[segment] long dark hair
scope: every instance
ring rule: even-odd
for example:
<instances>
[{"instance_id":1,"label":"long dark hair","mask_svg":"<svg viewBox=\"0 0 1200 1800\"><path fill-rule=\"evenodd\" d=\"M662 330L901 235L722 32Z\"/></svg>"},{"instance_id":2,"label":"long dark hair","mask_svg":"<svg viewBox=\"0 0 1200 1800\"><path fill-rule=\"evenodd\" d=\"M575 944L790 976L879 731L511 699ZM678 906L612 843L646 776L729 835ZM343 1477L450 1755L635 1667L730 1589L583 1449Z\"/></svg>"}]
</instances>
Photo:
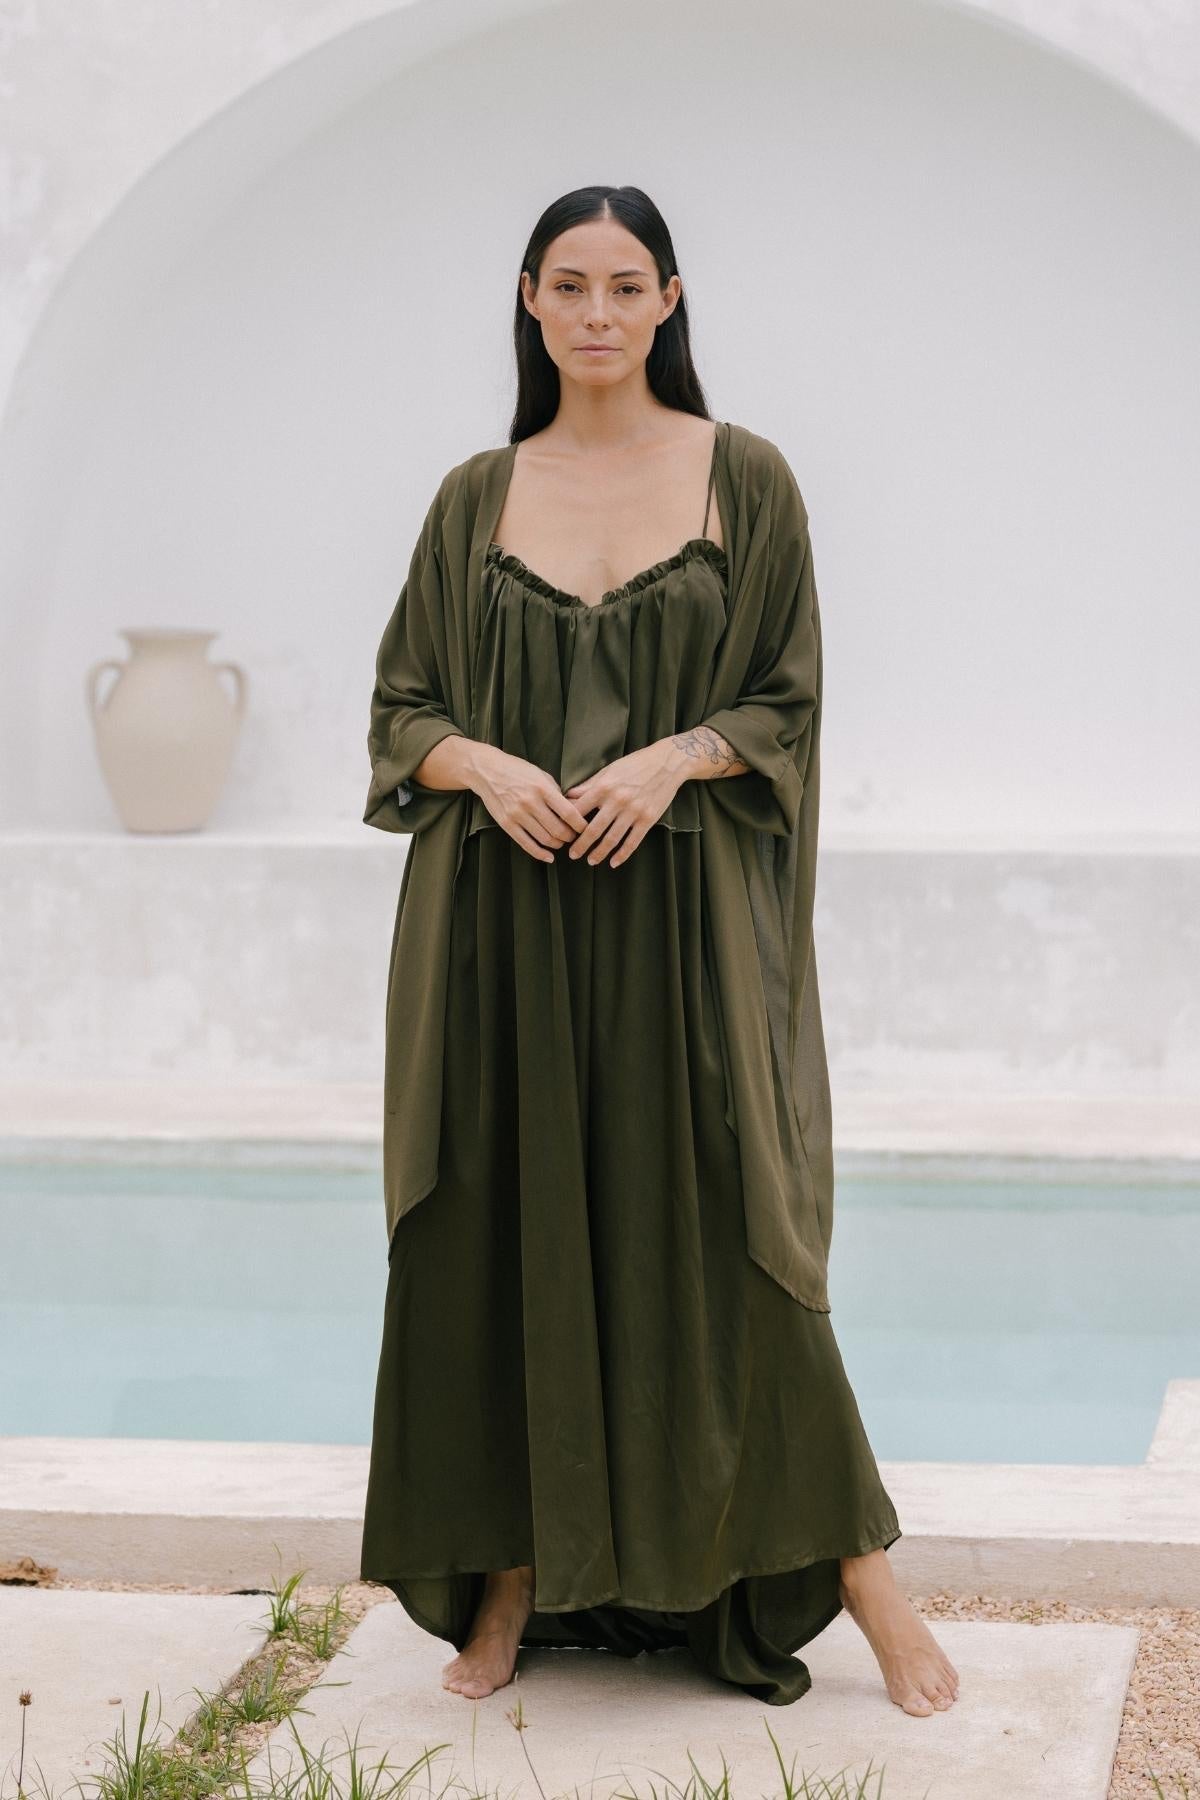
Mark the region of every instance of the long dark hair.
<instances>
[{"instance_id":1,"label":"long dark hair","mask_svg":"<svg viewBox=\"0 0 1200 1800\"><path fill-rule=\"evenodd\" d=\"M638 187L593 185L571 191L550 203L536 223L522 259L521 271L527 271L536 290L542 259L550 242L569 227L597 218L614 217L641 242L654 260L662 288L678 270L672 241L663 217L648 195ZM543 343L540 322L527 311L521 292L519 274L513 335L518 379L517 400L509 432L509 443L516 443L547 426L557 412L560 399L560 374ZM661 404L705 418L712 418L691 354L685 290L668 318L659 325L645 366L649 386Z\"/></svg>"}]
</instances>

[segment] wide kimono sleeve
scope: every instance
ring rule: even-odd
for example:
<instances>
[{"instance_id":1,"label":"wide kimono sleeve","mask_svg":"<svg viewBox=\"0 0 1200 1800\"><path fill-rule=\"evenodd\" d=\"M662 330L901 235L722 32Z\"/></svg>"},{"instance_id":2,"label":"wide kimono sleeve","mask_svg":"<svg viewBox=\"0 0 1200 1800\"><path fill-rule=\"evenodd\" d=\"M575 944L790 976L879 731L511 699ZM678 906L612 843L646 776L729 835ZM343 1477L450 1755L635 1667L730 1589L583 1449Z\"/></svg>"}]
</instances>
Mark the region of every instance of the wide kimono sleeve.
<instances>
[{"instance_id":1,"label":"wide kimono sleeve","mask_svg":"<svg viewBox=\"0 0 1200 1800\"><path fill-rule=\"evenodd\" d=\"M411 558L409 570L379 644L367 740L372 772L363 822L387 831L419 833L462 799L461 789L441 790L423 787L412 776L431 748L448 735L467 736L466 729L451 716L448 706L447 614L443 576L441 531L445 486L443 482L427 513Z\"/></svg>"},{"instance_id":2,"label":"wide kimono sleeve","mask_svg":"<svg viewBox=\"0 0 1200 1800\"><path fill-rule=\"evenodd\" d=\"M700 721L724 737L747 767L747 773L718 779L707 784L716 800L739 822L775 835L789 834L795 829L800 811L812 726L820 695L821 671L820 623L807 510L791 469L780 456L772 509L762 613L750 667L742 690L731 703Z\"/></svg>"}]
</instances>

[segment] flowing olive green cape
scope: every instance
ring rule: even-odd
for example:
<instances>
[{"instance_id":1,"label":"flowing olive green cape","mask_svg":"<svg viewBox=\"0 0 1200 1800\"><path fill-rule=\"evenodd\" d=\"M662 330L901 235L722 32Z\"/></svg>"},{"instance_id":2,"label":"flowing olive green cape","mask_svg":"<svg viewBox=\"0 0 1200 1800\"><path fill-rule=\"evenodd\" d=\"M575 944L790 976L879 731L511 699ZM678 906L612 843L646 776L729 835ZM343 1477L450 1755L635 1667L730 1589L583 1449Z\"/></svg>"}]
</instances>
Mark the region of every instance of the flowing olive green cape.
<instances>
[{"instance_id":1,"label":"flowing olive green cape","mask_svg":"<svg viewBox=\"0 0 1200 1800\"><path fill-rule=\"evenodd\" d=\"M778 446L740 425L717 425L715 490L728 566L728 618L702 717L677 721L681 731L705 722L722 735L748 766L747 774L685 781L658 824L668 830L700 830L728 1094L726 1121L739 1139L748 1254L806 1308L828 1313L827 1265L834 1216L830 1096L813 945L822 670L820 625L807 511L792 471ZM364 820L375 828L413 835L400 887L386 992L384 1183L389 1244L397 1220L433 1190L437 1184L452 891L467 835L499 826L472 790L433 790L412 779L424 756L447 734L474 737L481 707L475 684L483 561L501 512L517 446L477 451L444 475L425 517L404 583L379 645L368 735L372 772ZM548 769L564 790L597 771L598 762Z\"/></svg>"}]
</instances>

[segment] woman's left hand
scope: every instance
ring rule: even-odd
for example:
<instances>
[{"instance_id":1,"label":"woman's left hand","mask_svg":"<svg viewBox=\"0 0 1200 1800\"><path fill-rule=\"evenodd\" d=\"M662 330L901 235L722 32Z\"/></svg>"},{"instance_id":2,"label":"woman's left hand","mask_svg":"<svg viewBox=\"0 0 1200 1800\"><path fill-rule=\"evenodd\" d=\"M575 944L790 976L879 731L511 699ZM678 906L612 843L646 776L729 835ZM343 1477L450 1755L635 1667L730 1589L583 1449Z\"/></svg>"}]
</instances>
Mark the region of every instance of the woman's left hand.
<instances>
[{"instance_id":1,"label":"woman's left hand","mask_svg":"<svg viewBox=\"0 0 1200 1800\"><path fill-rule=\"evenodd\" d=\"M676 765L682 760L671 739L665 739L618 758L593 775L563 791L590 820L569 846L568 855L576 861L585 856L590 864L597 864L610 855L613 868L624 862L666 810L687 774Z\"/></svg>"}]
</instances>

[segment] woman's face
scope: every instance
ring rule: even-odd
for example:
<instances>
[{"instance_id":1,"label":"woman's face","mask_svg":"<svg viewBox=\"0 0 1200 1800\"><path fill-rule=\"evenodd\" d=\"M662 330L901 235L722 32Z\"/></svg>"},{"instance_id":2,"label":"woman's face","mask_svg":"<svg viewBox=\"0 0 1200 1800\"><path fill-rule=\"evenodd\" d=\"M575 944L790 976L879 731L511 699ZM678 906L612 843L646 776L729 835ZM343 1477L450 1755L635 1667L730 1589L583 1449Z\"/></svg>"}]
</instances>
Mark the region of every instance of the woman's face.
<instances>
[{"instance_id":1,"label":"woman's face","mask_svg":"<svg viewBox=\"0 0 1200 1800\"><path fill-rule=\"evenodd\" d=\"M595 219L570 228L551 241L543 255L536 292L526 271L521 274L522 292L528 311L540 321L546 350L563 377L589 386L614 385L642 367L651 350L657 325L672 313L681 292L681 281L675 274L661 290L653 258L637 238L614 219ZM604 345L604 354L587 348Z\"/></svg>"}]
</instances>

